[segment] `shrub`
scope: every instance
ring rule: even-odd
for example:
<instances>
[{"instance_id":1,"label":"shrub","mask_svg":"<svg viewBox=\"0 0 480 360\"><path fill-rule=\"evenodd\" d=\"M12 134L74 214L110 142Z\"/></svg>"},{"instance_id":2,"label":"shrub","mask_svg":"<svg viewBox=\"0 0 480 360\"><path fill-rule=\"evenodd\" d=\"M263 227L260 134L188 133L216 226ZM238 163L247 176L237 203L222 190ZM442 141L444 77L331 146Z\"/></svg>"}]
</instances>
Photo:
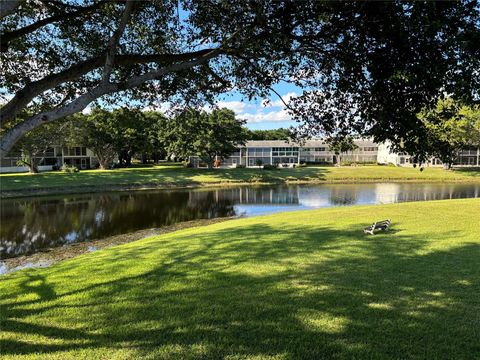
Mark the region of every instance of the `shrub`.
<instances>
[{"instance_id":1,"label":"shrub","mask_svg":"<svg viewBox=\"0 0 480 360\"><path fill-rule=\"evenodd\" d=\"M275 170L279 168L275 165L274 165L267 164L263 166L263 169L266 170Z\"/></svg>"},{"instance_id":2,"label":"shrub","mask_svg":"<svg viewBox=\"0 0 480 360\"><path fill-rule=\"evenodd\" d=\"M246 166L242 164L238 164L237 163L236 168L246 168Z\"/></svg>"},{"instance_id":3,"label":"shrub","mask_svg":"<svg viewBox=\"0 0 480 360\"><path fill-rule=\"evenodd\" d=\"M63 172L70 173L75 173L79 172L79 169L75 166L71 166L67 164L63 164L61 168L59 169Z\"/></svg>"},{"instance_id":4,"label":"shrub","mask_svg":"<svg viewBox=\"0 0 480 360\"><path fill-rule=\"evenodd\" d=\"M256 161L256 165L260 167L261 166L263 165L263 161L261 159L257 159Z\"/></svg>"}]
</instances>

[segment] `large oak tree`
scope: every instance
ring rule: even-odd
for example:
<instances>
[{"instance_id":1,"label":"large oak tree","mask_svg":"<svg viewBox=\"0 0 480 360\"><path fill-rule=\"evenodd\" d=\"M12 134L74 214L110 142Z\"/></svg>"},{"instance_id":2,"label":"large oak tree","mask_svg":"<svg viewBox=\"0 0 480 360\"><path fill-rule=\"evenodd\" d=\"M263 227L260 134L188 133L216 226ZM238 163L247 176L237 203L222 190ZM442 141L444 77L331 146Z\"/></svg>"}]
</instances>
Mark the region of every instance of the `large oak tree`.
<instances>
[{"instance_id":1,"label":"large oak tree","mask_svg":"<svg viewBox=\"0 0 480 360\"><path fill-rule=\"evenodd\" d=\"M355 134L372 135L378 141L389 139L396 146L422 157L431 150L422 140L426 131L416 114L422 109L434 106L445 93L468 104L479 100L479 6L477 1L359 2L261 0L179 0L134 1L50 0L1 0L0 54L2 65L0 87L6 94L1 112L1 155L10 149L23 134L44 124L80 111L96 100L104 104L134 100L138 103L170 101L193 106L215 99L216 94L234 89L249 97L266 97L277 82L286 81L306 89L305 93L288 105L294 117L303 124L297 134ZM19 121L17 115L26 108L35 115Z\"/></svg>"}]
</instances>

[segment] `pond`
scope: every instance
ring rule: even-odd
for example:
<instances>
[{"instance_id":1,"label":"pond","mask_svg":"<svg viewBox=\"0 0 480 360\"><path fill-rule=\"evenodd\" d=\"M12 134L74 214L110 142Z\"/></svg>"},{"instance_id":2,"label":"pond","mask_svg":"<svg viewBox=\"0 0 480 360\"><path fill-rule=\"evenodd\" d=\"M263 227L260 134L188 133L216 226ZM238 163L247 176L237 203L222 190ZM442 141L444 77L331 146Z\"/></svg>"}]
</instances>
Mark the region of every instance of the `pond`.
<instances>
[{"instance_id":1,"label":"pond","mask_svg":"<svg viewBox=\"0 0 480 360\"><path fill-rule=\"evenodd\" d=\"M376 204L461 198L480 198L480 184L436 184L376 183L366 184L300 185L257 187L252 186L216 189L196 189L128 192L82 195L70 195L2 200L0 218L0 259L35 252L41 249L131 232L138 230L158 227L191 220L238 216L254 216L286 211L361 204Z\"/></svg>"}]
</instances>

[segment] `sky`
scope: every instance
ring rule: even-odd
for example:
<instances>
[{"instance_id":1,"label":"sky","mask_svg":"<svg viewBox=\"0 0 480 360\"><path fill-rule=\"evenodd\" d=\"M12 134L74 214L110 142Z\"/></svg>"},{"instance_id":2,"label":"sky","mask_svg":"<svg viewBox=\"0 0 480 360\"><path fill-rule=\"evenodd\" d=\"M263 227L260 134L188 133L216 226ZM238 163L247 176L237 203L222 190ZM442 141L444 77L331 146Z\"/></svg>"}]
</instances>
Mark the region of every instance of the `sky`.
<instances>
[{"instance_id":1,"label":"sky","mask_svg":"<svg viewBox=\"0 0 480 360\"><path fill-rule=\"evenodd\" d=\"M220 108L225 107L234 111L238 119L243 119L247 120L246 127L253 130L259 130L283 128L288 128L292 126L297 126L296 122L292 120L285 108L284 104L276 94L272 92L267 105L266 99L248 100L236 91L233 91L219 96L217 104ZM288 100L293 96L302 94L302 89L291 84L285 83L281 83L274 86L275 91L282 96L283 100L288 103ZM90 113L92 104L90 104L84 111L84 113ZM11 98L13 95L7 93L7 99ZM159 110L162 111L162 106Z\"/></svg>"},{"instance_id":2,"label":"sky","mask_svg":"<svg viewBox=\"0 0 480 360\"><path fill-rule=\"evenodd\" d=\"M217 104L220 108L225 107L235 112L237 118L247 120L246 126L250 129L268 129L287 128L291 126L296 126L296 122L292 120L279 96L272 92L268 102L264 99L259 99L250 101L237 92L230 92L219 97ZM282 96L283 100L287 103L291 97L297 96L301 94L302 90L294 85L286 83L281 83L274 86L275 91Z\"/></svg>"},{"instance_id":3,"label":"sky","mask_svg":"<svg viewBox=\"0 0 480 360\"><path fill-rule=\"evenodd\" d=\"M237 91L233 90L218 96L216 105L220 108L227 108L235 112L237 118L246 120L246 127L253 130L262 130L283 128L287 128L298 125L297 121L292 120L285 107L284 102L288 103L289 99L302 94L302 89L290 83L283 82L273 86L273 88L278 94L282 96L283 101L273 91L268 99L263 99L249 100ZM154 110L167 112L170 107L169 102L157 104L156 106L147 106L142 110ZM206 105L203 110L210 111L212 106ZM84 112L89 113L88 107Z\"/></svg>"}]
</instances>

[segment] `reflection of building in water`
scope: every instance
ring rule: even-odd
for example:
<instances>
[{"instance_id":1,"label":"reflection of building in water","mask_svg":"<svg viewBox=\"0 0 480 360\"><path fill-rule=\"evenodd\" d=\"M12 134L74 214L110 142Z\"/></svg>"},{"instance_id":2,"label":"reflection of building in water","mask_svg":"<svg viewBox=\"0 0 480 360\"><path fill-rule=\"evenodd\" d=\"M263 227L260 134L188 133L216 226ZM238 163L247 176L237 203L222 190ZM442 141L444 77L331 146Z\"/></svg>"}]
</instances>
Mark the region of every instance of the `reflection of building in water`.
<instances>
[{"instance_id":1,"label":"reflection of building in water","mask_svg":"<svg viewBox=\"0 0 480 360\"><path fill-rule=\"evenodd\" d=\"M393 203L398 201L399 192L400 184L396 183L379 183L374 185L375 201L377 203Z\"/></svg>"},{"instance_id":2,"label":"reflection of building in water","mask_svg":"<svg viewBox=\"0 0 480 360\"><path fill-rule=\"evenodd\" d=\"M329 198L330 196L331 190L329 186L315 187L305 186L299 188L299 203L307 207L324 207L329 206L330 202Z\"/></svg>"},{"instance_id":3,"label":"reflection of building in water","mask_svg":"<svg viewBox=\"0 0 480 360\"><path fill-rule=\"evenodd\" d=\"M223 202L227 201L236 204L267 204L271 205L278 204L299 204L299 187L286 187L262 188L251 188L246 187L238 188L203 191L194 191L190 192L189 203L193 204L197 204L201 201L208 201Z\"/></svg>"},{"instance_id":4,"label":"reflection of building in water","mask_svg":"<svg viewBox=\"0 0 480 360\"><path fill-rule=\"evenodd\" d=\"M391 203L413 201L422 201L466 198L477 198L480 194L480 187L477 186L472 188L472 186L467 184L410 184L388 183L382 183L380 184L375 184L376 199L376 203Z\"/></svg>"}]
</instances>

